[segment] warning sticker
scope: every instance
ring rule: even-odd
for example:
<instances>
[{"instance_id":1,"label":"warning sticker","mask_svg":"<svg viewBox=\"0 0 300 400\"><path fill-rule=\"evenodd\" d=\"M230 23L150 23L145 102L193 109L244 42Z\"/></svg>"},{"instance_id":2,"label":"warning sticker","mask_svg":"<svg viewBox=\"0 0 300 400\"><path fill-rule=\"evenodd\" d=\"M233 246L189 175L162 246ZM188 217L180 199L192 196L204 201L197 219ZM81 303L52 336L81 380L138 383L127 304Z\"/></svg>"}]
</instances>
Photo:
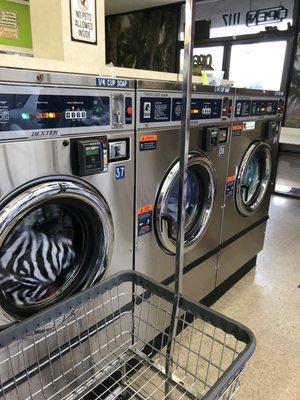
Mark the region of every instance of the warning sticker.
<instances>
[{"instance_id":1,"label":"warning sticker","mask_svg":"<svg viewBox=\"0 0 300 400\"><path fill-rule=\"evenodd\" d=\"M235 176L230 176L227 178L226 193L226 198L230 198L233 197L234 193L235 180Z\"/></svg>"},{"instance_id":2,"label":"warning sticker","mask_svg":"<svg viewBox=\"0 0 300 400\"><path fill-rule=\"evenodd\" d=\"M155 150L157 147L157 135L155 134L150 134L148 135L144 135L140 136L139 140L140 146L140 151L142 151Z\"/></svg>"},{"instance_id":3,"label":"warning sticker","mask_svg":"<svg viewBox=\"0 0 300 400\"><path fill-rule=\"evenodd\" d=\"M147 205L143 207L142 207L137 210L138 218L138 235L139 237L148 233L151 232L152 228L152 218L153 206L151 205Z\"/></svg>"},{"instance_id":4,"label":"warning sticker","mask_svg":"<svg viewBox=\"0 0 300 400\"><path fill-rule=\"evenodd\" d=\"M235 124L234 126L233 124L232 131L232 136L241 136L241 134L243 130L243 124Z\"/></svg>"}]
</instances>

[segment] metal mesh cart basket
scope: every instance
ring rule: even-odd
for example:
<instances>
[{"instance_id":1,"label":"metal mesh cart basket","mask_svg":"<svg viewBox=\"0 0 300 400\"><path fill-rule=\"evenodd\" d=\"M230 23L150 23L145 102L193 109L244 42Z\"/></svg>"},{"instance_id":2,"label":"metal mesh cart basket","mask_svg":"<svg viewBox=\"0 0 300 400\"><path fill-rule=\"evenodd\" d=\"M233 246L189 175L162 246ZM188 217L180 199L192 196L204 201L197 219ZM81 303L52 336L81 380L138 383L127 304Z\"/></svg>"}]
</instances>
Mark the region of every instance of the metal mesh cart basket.
<instances>
[{"instance_id":1,"label":"metal mesh cart basket","mask_svg":"<svg viewBox=\"0 0 300 400\"><path fill-rule=\"evenodd\" d=\"M0 334L0 397L8 400L19 399L54 399L182 399L232 399L239 386L238 377L255 348L255 338L247 328L236 322L227 318L212 310L180 296L177 330L177 335L170 337L168 330L171 320L174 292L140 274L133 272L124 272L116 275L28 320L6 330ZM166 348L171 339L174 350L170 356ZM171 360L172 366L171 372L166 373L166 366Z\"/></svg>"}]
</instances>

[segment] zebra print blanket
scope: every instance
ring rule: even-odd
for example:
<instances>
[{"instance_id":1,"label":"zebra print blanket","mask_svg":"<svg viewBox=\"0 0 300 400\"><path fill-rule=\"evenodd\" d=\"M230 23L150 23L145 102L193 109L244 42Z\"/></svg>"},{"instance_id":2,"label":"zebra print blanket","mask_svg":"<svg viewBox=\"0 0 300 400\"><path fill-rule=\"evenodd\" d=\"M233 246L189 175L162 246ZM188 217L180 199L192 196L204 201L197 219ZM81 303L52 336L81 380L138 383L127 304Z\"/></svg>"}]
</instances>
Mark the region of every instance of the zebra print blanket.
<instances>
[{"instance_id":1,"label":"zebra print blanket","mask_svg":"<svg viewBox=\"0 0 300 400\"><path fill-rule=\"evenodd\" d=\"M50 235L23 225L18 231L11 235L0 253L0 280L1 290L7 300L18 306L33 304L56 293L57 289L62 286L72 272L73 262L75 258L75 252L73 246L73 242L69 235L64 235L58 232L54 235Z\"/></svg>"}]
</instances>

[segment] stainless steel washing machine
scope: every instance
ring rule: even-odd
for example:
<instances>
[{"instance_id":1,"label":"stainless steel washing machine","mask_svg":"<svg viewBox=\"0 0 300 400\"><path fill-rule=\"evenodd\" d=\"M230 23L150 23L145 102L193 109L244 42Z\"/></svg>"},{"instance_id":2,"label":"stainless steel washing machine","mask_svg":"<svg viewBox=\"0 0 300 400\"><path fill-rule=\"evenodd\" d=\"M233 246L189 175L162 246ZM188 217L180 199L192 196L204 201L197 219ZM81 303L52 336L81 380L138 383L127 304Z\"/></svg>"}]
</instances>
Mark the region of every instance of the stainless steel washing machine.
<instances>
[{"instance_id":1,"label":"stainless steel washing machine","mask_svg":"<svg viewBox=\"0 0 300 400\"><path fill-rule=\"evenodd\" d=\"M98 281L104 277L124 269L132 269L133 258L134 178L134 81L66 75L27 73L2 70L0 86L0 317L1 330L10 324L31 316ZM60 337L61 345L71 338ZM43 373L45 381L50 372L46 369ZM52 348L58 339L49 344ZM92 350L80 348L80 352ZM70 336L77 334L71 331Z\"/></svg>"},{"instance_id":2,"label":"stainless steel washing machine","mask_svg":"<svg viewBox=\"0 0 300 400\"><path fill-rule=\"evenodd\" d=\"M181 117L181 84L172 82L138 81L137 86L136 180L136 232L135 269L167 285L172 284L175 265L175 257L178 183L180 127ZM184 294L198 301L215 288L217 257L220 240L223 195L229 149L228 141L230 130L233 90L210 87L195 86L193 88L191 119L190 150L187 188L184 284Z\"/></svg>"},{"instance_id":3,"label":"stainless steel washing machine","mask_svg":"<svg viewBox=\"0 0 300 400\"><path fill-rule=\"evenodd\" d=\"M279 137L284 104L284 99L282 93L241 89L236 89L236 93L233 116L232 133L230 139L230 151L225 191L225 197L221 241L221 251L218 265L217 286L221 283L256 255L263 247L270 197L273 190L275 174L275 166L277 158Z\"/></svg>"}]
</instances>

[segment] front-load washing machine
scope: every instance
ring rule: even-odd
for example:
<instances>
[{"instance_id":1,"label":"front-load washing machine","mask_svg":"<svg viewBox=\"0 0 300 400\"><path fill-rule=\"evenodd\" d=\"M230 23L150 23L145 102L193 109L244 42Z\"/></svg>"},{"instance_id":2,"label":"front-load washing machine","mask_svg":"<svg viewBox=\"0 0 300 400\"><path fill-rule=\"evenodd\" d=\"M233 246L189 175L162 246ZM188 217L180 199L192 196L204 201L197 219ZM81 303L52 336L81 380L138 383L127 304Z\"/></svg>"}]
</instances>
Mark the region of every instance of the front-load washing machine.
<instances>
[{"instance_id":1,"label":"front-load washing machine","mask_svg":"<svg viewBox=\"0 0 300 400\"><path fill-rule=\"evenodd\" d=\"M132 269L134 186L134 83L129 81L100 79L77 76L1 71L0 96L0 281L0 316L1 330L8 325L27 318L100 280L104 277L125 269ZM56 334L49 346L53 349L77 336L70 326L69 338L59 336L59 327L55 327ZM10 371L1 372L2 381L9 377ZM80 345L80 351L90 354L91 349ZM42 373L46 383L49 373L46 368ZM19 373L18 366L21 362L16 362L14 374ZM62 366L57 365L56 372L61 373ZM36 361L37 354L32 354L32 362ZM79 353L74 351L72 357L77 357ZM47 349L40 349L42 355ZM63 368L68 368L68 361Z\"/></svg>"},{"instance_id":2,"label":"front-load washing machine","mask_svg":"<svg viewBox=\"0 0 300 400\"><path fill-rule=\"evenodd\" d=\"M232 130L230 141L230 151L227 176L225 188L225 195L221 242L221 251L218 265L217 286L223 282L241 267L256 256L263 248L270 198L273 189L279 138L284 102L283 93L243 89L236 89Z\"/></svg>"},{"instance_id":3,"label":"front-load washing machine","mask_svg":"<svg viewBox=\"0 0 300 400\"><path fill-rule=\"evenodd\" d=\"M175 263L178 184L179 164L182 84L170 82L137 81L136 180L136 228L135 269L167 285L171 285L174 279ZM186 209L185 260L183 292L198 302L215 288L218 247L220 240L223 195L229 149L228 141L230 130L233 93L231 89L208 87L202 87L195 85L193 89L191 112L190 150L189 154Z\"/></svg>"}]
</instances>

